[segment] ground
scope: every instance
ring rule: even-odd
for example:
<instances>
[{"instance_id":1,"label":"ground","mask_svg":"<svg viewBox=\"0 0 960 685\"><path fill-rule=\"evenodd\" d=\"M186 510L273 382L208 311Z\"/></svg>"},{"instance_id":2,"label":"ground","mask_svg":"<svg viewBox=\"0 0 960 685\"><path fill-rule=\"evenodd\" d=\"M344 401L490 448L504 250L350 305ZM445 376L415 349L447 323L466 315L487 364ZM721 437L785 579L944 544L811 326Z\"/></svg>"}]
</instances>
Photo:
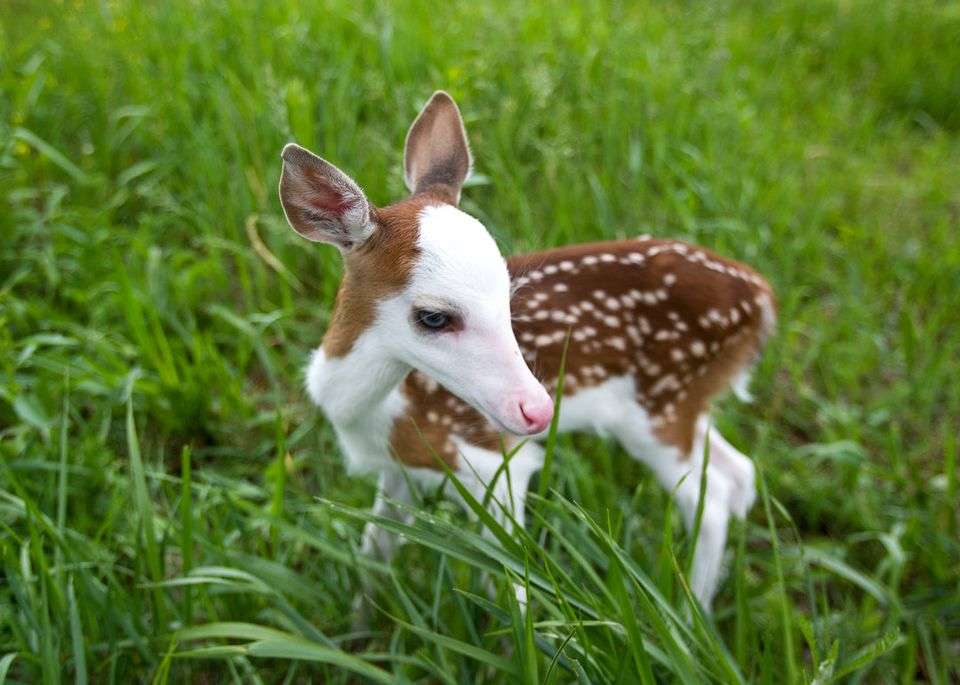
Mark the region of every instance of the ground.
<instances>
[{"instance_id":1,"label":"ground","mask_svg":"<svg viewBox=\"0 0 960 685\"><path fill-rule=\"evenodd\" d=\"M954 2L711 2L466 3L94 1L36 3L16 0L0 7L0 550L0 675L19 682L350 681L499 682L580 681L947 682L960 679L960 552L957 461L960 406L960 239L960 5ZM459 511L431 493L396 564L386 568L358 556L359 532L373 487L346 475L330 428L306 400L301 371L325 327L340 273L336 250L301 241L285 226L276 193L281 145L293 139L349 171L379 204L403 197L401 150L406 126L436 87L450 91L463 108L477 165L463 207L485 222L506 252L646 233L692 240L753 265L771 279L781 302L780 326L753 380L754 404L722 401L715 419L732 442L756 459L762 496L745 524L731 531L730 571L710 620L688 610L682 583L690 549L668 495L612 442L584 437L558 439L548 480L536 482L528 532L491 548ZM369 630L355 634L352 606L365 581L371 589ZM526 615L513 603L512 579L531 585Z\"/></svg>"}]
</instances>

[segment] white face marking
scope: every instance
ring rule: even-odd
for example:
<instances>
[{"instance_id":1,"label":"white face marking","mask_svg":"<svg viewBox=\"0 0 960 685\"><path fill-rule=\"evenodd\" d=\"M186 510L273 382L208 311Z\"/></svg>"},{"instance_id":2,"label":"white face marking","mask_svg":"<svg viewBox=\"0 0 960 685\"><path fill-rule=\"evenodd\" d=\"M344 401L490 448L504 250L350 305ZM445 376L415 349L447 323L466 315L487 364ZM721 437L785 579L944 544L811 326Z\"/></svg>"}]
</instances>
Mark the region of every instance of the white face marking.
<instances>
[{"instance_id":1,"label":"white face marking","mask_svg":"<svg viewBox=\"0 0 960 685\"><path fill-rule=\"evenodd\" d=\"M419 258L412 271L410 282L404 291L379 303L377 320L367 333L375 336L393 357L422 372L489 416L504 429L516 433L528 433L531 427L520 408L521 404L539 418L553 410L549 397L524 362L512 329L510 306L510 281L505 262L492 238L481 223L452 205L426 206L419 214ZM430 331L418 323L415 313L422 310L447 314L456 323L443 331Z\"/></svg>"}]
</instances>

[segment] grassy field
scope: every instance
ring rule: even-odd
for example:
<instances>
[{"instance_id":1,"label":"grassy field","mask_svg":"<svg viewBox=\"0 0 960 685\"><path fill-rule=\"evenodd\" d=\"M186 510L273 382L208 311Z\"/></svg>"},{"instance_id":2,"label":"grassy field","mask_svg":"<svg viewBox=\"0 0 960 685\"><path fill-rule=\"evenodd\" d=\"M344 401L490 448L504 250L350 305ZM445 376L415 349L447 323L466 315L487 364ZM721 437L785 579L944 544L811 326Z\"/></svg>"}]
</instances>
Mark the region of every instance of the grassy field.
<instances>
[{"instance_id":1,"label":"grassy field","mask_svg":"<svg viewBox=\"0 0 960 685\"><path fill-rule=\"evenodd\" d=\"M0 10L0 682L387 682L956 682L960 677L960 534L957 462L960 419L960 6L955 2L581 2L562 9L546 3L187 2L7 0ZM447 88L462 104L477 161L464 203L510 252L646 232L698 241L768 274L782 302L781 326L755 378L755 404L723 401L715 418L732 441L756 459L762 495L746 524L732 529L728 578L709 621L689 612L682 577L691 549L667 494L612 442L582 437L560 439L547 497L531 499L531 525L502 549L491 547L457 509L432 492L391 568L358 556L359 532L373 487L345 476L332 432L302 391L302 368L324 330L341 269L335 250L300 241L285 225L275 192L281 144L294 139L351 172L380 205L402 197L401 150L406 127L434 88ZM365 577L375 590L369 631L354 633L352 603ZM513 579L530 584L530 612L522 616L509 589Z\"/></svg>"}]
</instances>

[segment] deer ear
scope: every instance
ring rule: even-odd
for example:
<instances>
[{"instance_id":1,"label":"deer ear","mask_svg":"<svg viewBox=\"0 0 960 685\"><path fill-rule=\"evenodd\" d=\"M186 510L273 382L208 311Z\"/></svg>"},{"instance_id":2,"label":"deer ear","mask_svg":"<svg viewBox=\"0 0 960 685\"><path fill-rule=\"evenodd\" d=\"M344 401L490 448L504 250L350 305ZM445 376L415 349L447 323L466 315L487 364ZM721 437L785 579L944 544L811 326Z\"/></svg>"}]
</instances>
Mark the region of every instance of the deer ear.
<instances>
[{"instance_id":1,"label":"deer ear","mask_svg":"<svg viewBox=\"0 0 960 685\"><path fill-rule=\"evenodd\" d=\"M451 97L443 91L436 91L412 124L406 139L404 160L405 182L411 193L416 194L429 190L444 194L454 205L459 202L461 188L470 173L472 162L465 130L458 107Z\"/></svg>"},{"instance_id":2,"label":"deer ear","mask_svg":"<svg viewBox=\"0 0 960 685\"><path fill-rule=\"evenodd\" d=\"M374 231L371 206L359 186L348 176L336 167L296 144L287 144L282 151L283 166L279 189L280 198L288 222L297 233L311 241L332 243L345 252L364 242Z\"/></svg>"}]
</instances>

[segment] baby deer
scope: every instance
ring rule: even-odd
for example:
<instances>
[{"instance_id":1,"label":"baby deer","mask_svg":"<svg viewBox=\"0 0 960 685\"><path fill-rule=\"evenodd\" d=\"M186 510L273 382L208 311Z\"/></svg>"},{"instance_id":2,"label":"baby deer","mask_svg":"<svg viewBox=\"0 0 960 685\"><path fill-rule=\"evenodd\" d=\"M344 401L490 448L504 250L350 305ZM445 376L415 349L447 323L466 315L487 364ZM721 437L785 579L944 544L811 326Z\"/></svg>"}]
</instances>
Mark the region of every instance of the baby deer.
<instances>
[{"instance_id":1,"label":"baby deer","mask_svg":"<svg viewBox=\"0 0 960 685\"><path fill-rule=\"evenodd\" d=\"M775 326L775 301L769 284L749 267L682 242L647 237L566 247L504 259L483 224L456 207L472 163L461 115L450 95L437 91L414 121L405 140L404 172L410 197L384 208L373 207L355 182L334 166L293 143L284 147L280 196L288 222L303 238L337 245L346 265L328 331L307 368L307 392L334 425L351 473L376 473L380 483L373 511L383 516L405 518L396 502L411 502L408 477L425 484L440 484L444 475L438 456L481 501L492 481L491 513L506 526L509 514L522 525L528 480L543 464L543 448L535 441L526 442L509 463L509 478L503 474L501 445L517 445L521 436L543 436L551 419L562 353L569 333L559 431L591 430L615 436L627 452L650 467L663 486L673 492L689 530L698 510L705 441L710 440L704 501L691 578L693 593L708 610L719 581L729 516L744 517L755 499L753 463L713 429L707 420L710 399L729 388L746 395L747 373ZM371 524L364 531L363 550L390 559L396 546L394 536Z\"/></svg>"}]
</instances>

